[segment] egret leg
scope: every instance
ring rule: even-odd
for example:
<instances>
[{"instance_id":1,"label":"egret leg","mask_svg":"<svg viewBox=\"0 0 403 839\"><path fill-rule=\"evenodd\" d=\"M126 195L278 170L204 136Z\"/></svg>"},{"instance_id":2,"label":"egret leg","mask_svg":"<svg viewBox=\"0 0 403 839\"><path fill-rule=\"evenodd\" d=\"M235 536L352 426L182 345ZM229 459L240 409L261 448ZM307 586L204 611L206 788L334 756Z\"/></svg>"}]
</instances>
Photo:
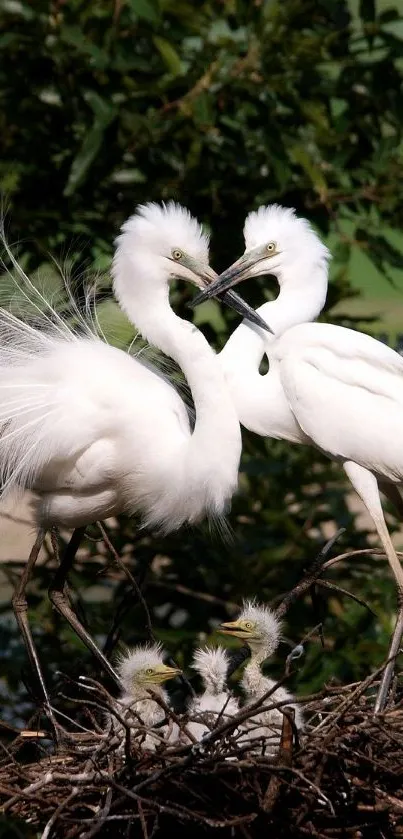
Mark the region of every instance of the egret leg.
<instances>
[{"instance_id":1,"label":"egret leg","mask_svg":"<svg viewBox=\"0 0 403 839\"><path fill-rule=\"evenodd\" d=\"M375 702L375 713L378 713L384 709L390 684L393 676L396 657L399 651L403 635L403 569L400 563L390 537L385 520L380 499L379 490L376 478L372 473L350 460L342 464L353 486L361 498L373 521L387 557L398 587L398 614L388 654L388 662L384 670L381 682Z\"/></svg>"},{"instance_id":2,"label":"egret leg","mask_svg":"<svg viewBox=\"0 0 403 839\"><path fill-rule=\"evenodd\" d=\"M54 719L38 656L33 639L28 619L28 605L26 597L26 588L44 540L46 532L44 528L40 528L21 577L14 592L12 599L12 607L28 653L31 664L38 678L42 694L44 698L48 714L54 724Z\"/></svg>"},{"instance_id":3,"label":"egret leg","mask_svg":"<svg viewBox=\"0 0 403 839\"><path fill-rule=\"evenodd\" d=\"M85 527L81 527L74 530L63 557L49 589L49 596L52 603L58 612L65 618L72 628L87 647L98 659L109 676L119 685L119 681L117 675L108 661L77 617L72 609L66 593L65 587L67 580L67 576L72 566L78 549L85 533Z\"/></svg>"}]
</instances>

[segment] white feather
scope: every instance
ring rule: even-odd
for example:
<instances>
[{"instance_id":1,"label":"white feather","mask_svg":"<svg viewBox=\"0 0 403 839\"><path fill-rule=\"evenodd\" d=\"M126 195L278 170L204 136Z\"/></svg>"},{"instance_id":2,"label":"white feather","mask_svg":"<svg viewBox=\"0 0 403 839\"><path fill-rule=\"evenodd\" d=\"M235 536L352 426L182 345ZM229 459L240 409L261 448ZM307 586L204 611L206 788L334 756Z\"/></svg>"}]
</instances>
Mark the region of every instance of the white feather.
<instances>
[{"instance_id":1,"label":"white feather","mask_svg":"<svg viewBox=\"0 0 403 839\"><path fill-rule=\"evenodd\" d=\"M167 531L198 521L204 516L222 517L236 488L241 441L238 419L214 354L198 329L175 316L169 305L168 290L173 275L201 284L202 280L189 268L172 262L172 252L175 248L197 261L203 271L208 269L208 240L197 223L184 208L171 203L166 206L144 205L126 222L118 239L113 266L114 289L120 304L140 332L180 366L192 393L197 416L192 434L187 407L170 380L138 352L136 358L110 345L103 339L92 288L87 292L83 309L77 305L71 283L64 281L66 304L59 310L22 270L5 241L6 256L11 263L16 285L15 305L0 310L0 477L3 495L28 488L37 493L35 507L39 523L75 527L122 512L139 513L144 524ZM22 300L19 318L17 299Z\"/></svg>"},{"instance_id":2,"label":"white feather","mask_svg":"<svg viewBox=\"0 0 403 839\"><path fill-rule=\"evenodd\" d=\"M143 750L153 751L164 743L176 741L178 734L177 725L169 722L162 726L158 725L167 717L164 707L156 700L161 699L165 705L169 707L169 698L167 693L161 685L155 683L149 678L148 682L146 671L162 664L164 655L162 646L158 644L144 644L123 653L119 656L117 663L117 672L121 685L121 693L115 703L115 711L130 729L131 747L136 746ZM122 739L121 751L124 747L126 730L115 715L107 713L106 718L106 724L111 727L112 731Z\"/></svg>"},{"instance_id":3,"label":"white feather","mask_svg":"<svg viewBox=\"0 0 403 839\"><path fill-rule=\"evenodd\" d=\"M243 263L243 279L269 273L276 275L280 291L276 300L262 304L257 311L271 328L274 334L243 324L235 330L219 356L241 423L250 430L268 437L313 445L342 464L353 486L361 498L375 526L399 590L400 610L375 706L377 712L384 707L396 655L401 644L403 621L403 570L390 537L381 504L380 489L385 492L400 513L402 508L401 489L403 485L403 360L399 354L367 335L330 324L313 323L323 308L327 294L329 252L306 220L297 218L293 210L274 205L261 208L247 217L244 229L246 251ZM227 276L225 271L217 281L227 288L234 284L234 267ZM269 362L268 374L260 375L259 368L265 354Z\"/></svg>"},{"instance_id":4,"label":"white feather","mask_svg":"<svg viewBox=\"0 0 403 839\"><path fill-rule=\"evenodd\" d=\"M239 706L238 702L226 688L226 681L229 662L227 653L221 646L214 648L197 649L194 653L192 666L202 677L204 692L192 700L189 706L189 714L190 720L187 725L187 729L197 740L201 740L204 735L210 731L218 724L226 721L237 713Z\"/></svg>"}]
</instances>

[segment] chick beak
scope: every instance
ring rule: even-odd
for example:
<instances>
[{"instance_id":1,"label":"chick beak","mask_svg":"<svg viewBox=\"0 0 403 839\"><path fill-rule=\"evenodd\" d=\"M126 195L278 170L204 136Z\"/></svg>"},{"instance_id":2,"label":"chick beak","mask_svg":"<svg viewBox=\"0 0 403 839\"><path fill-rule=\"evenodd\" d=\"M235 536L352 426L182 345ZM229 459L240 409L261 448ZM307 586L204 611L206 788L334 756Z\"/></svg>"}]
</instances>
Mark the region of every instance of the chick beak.
<instances>
[{"instance_id":1,"label":"chick beak","mask_svg":"<svg viewBox=\"0 0 403 839\"><path fill-rule=\"evenodd\" d=\"M221 624L218 628L219 633L229 635L236 637L243 638L248 635L247 634L244 629L237 620L232 622L226 622Z\"/></svg>"},{"instance_id":2,"label":"chick beak","mask_svg":"<svg viewBox=\"0 0 403 839\"><path fill-rule=\"evenodd\" d=\"M166 681L174 678L178 676L182 675L182 671L176 667L172 667L164 664L160 666L159 671L160 677L162 681Z\"/></svg>"}]
</instances>

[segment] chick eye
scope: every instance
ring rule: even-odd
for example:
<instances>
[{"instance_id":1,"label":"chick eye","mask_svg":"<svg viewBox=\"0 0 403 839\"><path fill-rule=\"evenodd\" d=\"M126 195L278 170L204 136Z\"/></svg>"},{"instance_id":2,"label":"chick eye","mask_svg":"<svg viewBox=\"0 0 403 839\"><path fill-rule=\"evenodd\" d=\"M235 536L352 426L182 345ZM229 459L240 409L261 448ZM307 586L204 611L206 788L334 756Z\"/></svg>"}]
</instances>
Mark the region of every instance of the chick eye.
<instances>
[{"instance_id":1,"label":"chick eye","mask_svg":"<svg viewBox=\"0 0 403 839\"><path fill-rule=\"evenodd\" d=\"M274 242L269 242L266 246L266 248L267 252L272 253L275 251L276 245Z\"/></svg>"},{"instance_id":2,"label":"chick eye","mask_svg":"<svg viewBox=\"0 0 403 839\"><path fill-rule=\"evenodd\" d=\"M178 249L174 249L173 251L172 249L172 258L177 261L181 259L183 255L182 251Z\"/></svg>"},{"instance_id":3,"label":"chick eye","mask_svg":"<svg viewBox=\"0 0 403 839\"><path fill-rule=\"evenodd\" d=\"M152 668L148 668L146 671L147 676L148 675L152 675L153 674L153 670Z\"/></svg>"},{"instance_id":4,"label":"chick eye","mask_svg":"<svg viewBox=\"0 0 403 839\"><path fill-rule=\"evenodd\" d=\"M252 627L252 623L250 622L245 622L245 626L247 629L251 629Z\"/></svg>"}]
</instances>

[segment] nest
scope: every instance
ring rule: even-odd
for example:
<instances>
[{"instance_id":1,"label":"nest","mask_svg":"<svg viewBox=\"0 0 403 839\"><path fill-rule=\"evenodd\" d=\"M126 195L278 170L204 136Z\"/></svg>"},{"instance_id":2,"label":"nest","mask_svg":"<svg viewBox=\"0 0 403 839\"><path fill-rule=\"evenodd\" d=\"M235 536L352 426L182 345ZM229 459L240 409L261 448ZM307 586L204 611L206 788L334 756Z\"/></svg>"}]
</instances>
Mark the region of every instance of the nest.
<instances>
[{"instance_id":1,"label":"nest","mask_svg":"<svg viewBox=\"0 0 403 839\"><path fill-rule=\"evenodd\" d=\"M127 731L124 744L96 721L99 706L107 707L104 690L92 688L92 700L80 700L80 719L93 733L64 732L61 741L45 754L43 746L35 745L38 759L25 762L26 738L17 737L0 763L0 800L2 812L27 822L46 839L89 839L96 836L131 839L172 836L206 837L213 827L224 837L260 838L268 833L274 837L403 837L403 700L396 701L381 715L373 715L373 696L369 690L370 680L342 688L330 687L320 694L302 700L308 722L298 741L291 714L285 710L280 744L274 756L255 744L253 748L238 743L235 734L236 724L261 711L261 704L243 710L229 721L219 720L201 743L168 746L164 742L151 753L141 748L142 726ZM178 724L178 717L167 709L167 713ZM270 699L264 699L264 708L270 707Z\"/></svg>"}]
</instances>

